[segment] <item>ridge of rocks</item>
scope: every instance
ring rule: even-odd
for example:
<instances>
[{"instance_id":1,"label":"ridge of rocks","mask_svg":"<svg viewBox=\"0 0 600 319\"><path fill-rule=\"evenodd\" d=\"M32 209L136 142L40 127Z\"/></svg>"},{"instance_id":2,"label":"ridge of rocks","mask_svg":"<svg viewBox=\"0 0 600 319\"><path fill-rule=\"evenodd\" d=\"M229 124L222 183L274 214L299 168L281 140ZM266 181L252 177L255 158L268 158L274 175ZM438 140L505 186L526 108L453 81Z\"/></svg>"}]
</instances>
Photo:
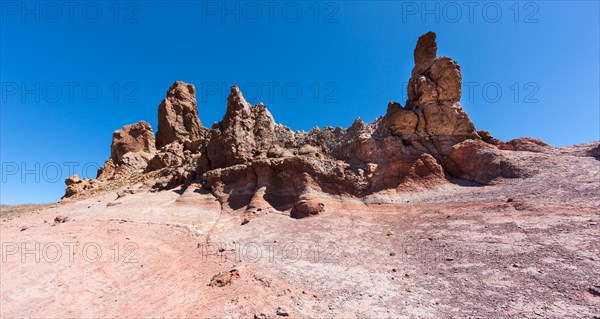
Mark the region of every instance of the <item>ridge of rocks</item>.
<instances>
[{"instance_id":1,"label":"ridge of rocks","mask_svg":"<svg viewBox=\"0 0 600 319\"><path fill-rule=\"evenodd\" d=\"M155 140L150 124L144 122L128 125L113 134L110 157L99 171L97 179L83 187L71 180L65 197L71 197L95 188L107 188L132 184L132 180L141 181L150 189L161 190L197 182L217 197L225 209L244 209L249 218L270 211L300 211L299 207L310 212L299 215L309 215L322 209L318 196L341 195L361 197L385 190L407 191L463 180L481 184L494 184L502 178L524 177L531 173L502 152L529 150L529 145L539 151L548 145L538 140L502 143L485 131L478 131L460 105L462 76L460 66L449 57L437 57L436 33L429 32L419 38L414 53L415 64L408 86L408 98L404 106L397 102L390 102L384 116L367 125L359 118L347 129L327 127L306 132L296 132L276 122L264 104L249 105L238 87L233 86L227 101L227 109L223 119L207 129L200 123L194 85L178 81L171 86L158 108L158 129Z\"/></svg>"}]
</instances>

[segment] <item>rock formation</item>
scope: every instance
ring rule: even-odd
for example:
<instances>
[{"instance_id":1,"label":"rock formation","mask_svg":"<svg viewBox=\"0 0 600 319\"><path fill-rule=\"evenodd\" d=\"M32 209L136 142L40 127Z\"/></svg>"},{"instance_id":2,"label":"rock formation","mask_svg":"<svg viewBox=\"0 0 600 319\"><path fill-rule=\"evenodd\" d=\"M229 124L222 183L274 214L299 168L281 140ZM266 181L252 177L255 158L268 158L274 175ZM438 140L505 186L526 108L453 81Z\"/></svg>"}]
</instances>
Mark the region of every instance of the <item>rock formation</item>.
<instances>
[{"instance_id":1,"label":"rock formation","mask_svg":"<svg viewBox=\"0 0 600 319\"><path fill-rule=\"evenodd\" d=\"M62 198L70 197L83 192L88 189L92 188L92 186L97 181L88 179L80 179L78 175L74 174L73 176L66 179L65 183L67 186L64 197Z\"/></svg>"},{"instance_id":2,"label":"rock formation","mask_svg":"<svg viewBox=\"0 0 600 319\"><path fill-rule=\"evenodd\" d=\"M198 109L195 95L196 91L195 87L191 84L184 83L177 81L168 89L167 96L161 103L158 109L158 130L156 136L156 148L160 149L166 145L176 141L181 142L186 148L191 150L196 149L200 145L201 141L207 134L207 130L202 125L198 116Z\"/></svg>"},{"instance_id":3,"label":"rock formation","mask_svg":"<svg viewBox=\"0 0 600 319\"><path fill-rule=\"evenodd\" d=\"M147 166L149 160L153 157L156 152L154 134L151 127L148 123L142 121L135 124L127 125L113 133L111 148L111 156L105 163L98 173L98 180L104 180L111 179L116 177L121 178L143 171Z\"/></svg>"},{"instance_id":4,"label":"rock formation","mask_svg":"<svg viewBox=\"0 0 600 319\"><path fill-rule=\"evenodd\" d=\"M518 164L511 161L503 152L521 149L523 145L545 146L535 141L502 143L485 131L478 131L460 105L462 76L459 64L447 57L438 57L434 33L430 32L419 38L414 54L415 65L408 86L408 98L404 106L396 102L389 102L386 114L368 125L359 118L347 129L327 127L306 132L297 132L277 123L264 104L252 106L244 98L238 87L232 87L224 117L209 130L200 123L194 85L175 82L158 108L159 125L154 149L151 129L145 121L125 127L114 134L110 158L99 173L99 180L124 179L133 174L152 176L146 184L157 190L172 188L183 184L198 183L217 197L225 209L244 209L247 219L273 210L290 212L294 217L303 217L320 213L325 208L318 196L339 195L361 197L385 190L409 191L461 180L484 184L493 184L501 178L525 176Z\"/></svg>"}]
</instances>

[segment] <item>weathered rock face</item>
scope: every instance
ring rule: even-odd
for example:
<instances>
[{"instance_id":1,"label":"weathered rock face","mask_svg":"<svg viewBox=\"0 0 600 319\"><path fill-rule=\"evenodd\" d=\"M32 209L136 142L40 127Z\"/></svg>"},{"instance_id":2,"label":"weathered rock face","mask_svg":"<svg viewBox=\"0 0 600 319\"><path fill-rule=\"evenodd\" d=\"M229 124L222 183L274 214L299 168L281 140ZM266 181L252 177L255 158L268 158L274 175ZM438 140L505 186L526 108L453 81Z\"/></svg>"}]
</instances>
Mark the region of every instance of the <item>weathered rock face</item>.
<instances>
[{"instance_id":1,"label":"weathered rock face","mask_svg":"<svg viewBox=\"0 0 600 319\"><path fill-rule=\"evenodd\" d=\"M244 222L273 210L290 212L295 217L307 217L327 209L315 194L346 195L360 197L384 190L408 191L460 180L491 184L503 177L519 177L521 170L500 148L521 149L522 143L502 143L484 131L478 131L461 107L461 71L457 63L446 57L437 57L435 34L430 32L420 37L414 52L415 65L409 82L406 106L393 102L388 104L386 115L367 125L359 118L347 129L327 127L306 132L295 132L277 123L263 104L251 106L237 87L232 87L223 119L207 131L199 122L194 85L176 81L159 107L159 127L156 139L157 151L150 147L150 127L139 123L118 134L111 157L100 172L101 177L123 178L124 174L147 174L153 178L147 182L158 190L172 188L179 185L197 182L216 196L226 210L245 210ZM539 143L526 142L540 147Z\"/></svg>"},{"instance_id":2,"label":"weathered rock face","mask_svg":"<svg viewBox=\"0 0 600 319\"><path fill-rule=\"evenodd\" d=\"M551 147L546 143L538 139L532 138L518 138L506 142L498 143L498 148L502 150L520 151L539 152L543 152L549 149Z\"/></svg>"},{"instance_id":3,"label":"weathered rock face","mask_svg":"<svg viewBox=\"0 0 600 319\"><path fill-rule=\"evenodd\" d=\"M83 192L91 188L96 181L88 179L80 179L78 175L74 174L72 177L65 179L65 183L67 186L64 197L62 198L67 198Z\"/></svg>"},{"instance_id":4,"label":"weathered rock face","mask_svg":"<svg viewBox=\"0 0 600 319\"><path fill-rule=\"evenodd\" d=\"M221 168L246 163L254 159L264 159L268 157L269 151L276 152L279 147L282 152L287 143L292 142L293 134L289 128L276 124L272 116L263 104L252 106L245 100L239 88L234 86L228 98L227 110L222 121L213 126L207 148L208 159L211 164L210 169Z\"/></svg>"},{"instance_id":5,"label":"weathered rock face","mask_svg":"<svg viewBox=\"0 0 600 319\"><path fill-rule=\"evenodd\" d=\"M208 131L202 125L198 116L198 108L195 95L196 91L195 87L191 84L177 81L168 89L167 96L161 103L158 108L158 129L156 137L156 148L159 149L166 145L176 141L182 142L186 149L194 150L198 148L202 139L206 137Z\"/></svg>"},{"instance_id":6,"label":"weathered rock face","mask_svg":"<svg viewBox=\"0 0 600 319\"><path fill-rule=\"evenodd\" d=\"M124 157L129 153L139 153L140 156L150 159L156 151L154 134L150 125L144 121L137 122L139 123L124 126L123 128L114 132L111 147L111 159L116 163L122 163L125 161Z\"/></svg>"},{"instance_id":7,"label":"weathered rock face","mask_svg":"<svg viewBox=\"0 0 600 319\"><path fill-rule=\"evenodd\" d=\"M147 123L142 121L137 123L125 126L121 129L114 132L111 147L111 156L105 163L103 167L99 170L97 178L103 180L119 178L133 174L142 172L147 166L148 161L153 157L156 152L154 135L151 126Z\"/></svg>"}]
</instances>

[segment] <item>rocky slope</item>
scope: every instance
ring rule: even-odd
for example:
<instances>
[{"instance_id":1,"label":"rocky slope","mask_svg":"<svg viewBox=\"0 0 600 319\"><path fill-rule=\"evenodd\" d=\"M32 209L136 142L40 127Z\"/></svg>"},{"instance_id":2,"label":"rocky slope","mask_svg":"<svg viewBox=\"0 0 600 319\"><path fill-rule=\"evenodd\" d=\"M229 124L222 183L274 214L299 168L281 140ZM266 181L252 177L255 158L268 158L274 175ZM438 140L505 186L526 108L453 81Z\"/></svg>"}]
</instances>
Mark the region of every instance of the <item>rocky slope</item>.
<instances>
[{"instance_id":1,"label":"rocky slope","mask_svg":"<svg viewBox=\"0 0 600 319\"><path fill-rule=\"evenodd\" d=\"M507 179L493 185L446 183L408 192L389 190L360 197L319 195L319 203L300 204L299 214L319 213L309 218L295 219L279 210L248 221L247 206L234 211L223 209L215 197L198 184L183 185L172 190L148 193L142 181L47 207L1 208L0 239L2 246L0 317L55 318L80 317L184 318L282 318L285 312L292 318L595 318L600 312L600 296L595 294L600 288L600 161L588 153L600 144L596 142L552 149L543 152L511 151L504 156L537 170L532 177Z\"/></svg>"},{"instance_id":2,"label":"rocky slope","mask_svg":"<svg viewBox=\"0 0 600 319\"><path fill-rule=\"evenodd\" d=\"M438 57L434 33L430 32L419 38L414 53L414 66L408 88L408 98L404 106L396 102L389 102L386 114L369 125L358 119L347 129L327 127L306 132L296 132L276 122L264 104L250 105L236 86L232 87L224 117L209 129L202 126L198 116L195 86L175 81L158 107L159 126L155 139L151 127L145 122L128 125L112 134L111 156L100 170L96 180L68 179L65 198L88 196L99 190L106 190L140 181L153 190L164 190L196 182L217 196L226 209L246 208L249 218L259 212L284 211L293 215L298 205L318 206L318 194L329 196L349 195L360 198L385 190L405 191L464 181L469 181L484 185L497 183L501 178L525 177L532 174L529 168L507 156L507 151L543 151L550 148L539 140L523 139L502 143L483 131L478 131L460 105L462 77L459 64L447 57Z\"/></svg>"}]
</instances>

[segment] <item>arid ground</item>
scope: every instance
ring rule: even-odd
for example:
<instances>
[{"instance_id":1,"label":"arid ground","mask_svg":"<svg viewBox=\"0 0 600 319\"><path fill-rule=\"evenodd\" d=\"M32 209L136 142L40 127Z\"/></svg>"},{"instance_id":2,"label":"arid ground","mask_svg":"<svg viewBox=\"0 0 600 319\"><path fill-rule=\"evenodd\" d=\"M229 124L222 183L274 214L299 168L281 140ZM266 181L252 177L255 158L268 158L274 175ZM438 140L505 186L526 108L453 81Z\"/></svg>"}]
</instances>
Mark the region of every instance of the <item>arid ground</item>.
<instances>
[{"instance_id":1,"label":"arid ground","mask_svg":"<svg viewBox=\"0 0 600 319\"><path fill-rule=\"evenodd\" d=\"M119 197L114 190L76 201L45 206L2 206L1 317L136 317L269 318L288 316L292 318L592 318L600 316L600 178L600 159L584 154L598 142L556 149L549 153L512 152L537 172L532 177L509 179L488 187L459 181L420 191L385 191L362 198L324 196L325 211L309 218L295 219L284 213L269 212L244 223L242 211L224 210L214 196L196 185L159 192L142 191Z\"/></svg>"}]
</instances>

